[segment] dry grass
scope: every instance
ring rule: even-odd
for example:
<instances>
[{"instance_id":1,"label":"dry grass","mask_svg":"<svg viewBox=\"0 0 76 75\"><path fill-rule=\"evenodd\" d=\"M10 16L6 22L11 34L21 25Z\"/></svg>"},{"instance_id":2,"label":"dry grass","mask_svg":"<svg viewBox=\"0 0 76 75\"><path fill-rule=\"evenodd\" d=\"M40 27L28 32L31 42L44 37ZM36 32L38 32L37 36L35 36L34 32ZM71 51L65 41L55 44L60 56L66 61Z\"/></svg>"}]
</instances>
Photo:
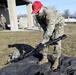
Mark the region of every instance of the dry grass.
<instances>
[{"instance_id":1,"label":"dry grass","mask_svg":"<svg viewBox=\"0 0 76 75\"><path fill-rule=\"evenodd\" d=\"M0 32L0 68L4 67L5 66L4 63L5 65L7 58L8 60L8 55L12 52L17 51L19 50L15 47L13 47L9 48L8 45L12 44L10 45L14 44L18 44L22 45L20 44L28 45L34 47L41 42L42 38L42 33L44 33L39 31L33 32L28 32L22 31L20 32ZM65 33L67 34L68 38L63 41L62 44L62 53L68 56L71 56L76 57L76 25L69 25L65 26ZM49 50L50 53L52 53L53 49L53 47L50 47Z\"/></svg>"}]
</instances>

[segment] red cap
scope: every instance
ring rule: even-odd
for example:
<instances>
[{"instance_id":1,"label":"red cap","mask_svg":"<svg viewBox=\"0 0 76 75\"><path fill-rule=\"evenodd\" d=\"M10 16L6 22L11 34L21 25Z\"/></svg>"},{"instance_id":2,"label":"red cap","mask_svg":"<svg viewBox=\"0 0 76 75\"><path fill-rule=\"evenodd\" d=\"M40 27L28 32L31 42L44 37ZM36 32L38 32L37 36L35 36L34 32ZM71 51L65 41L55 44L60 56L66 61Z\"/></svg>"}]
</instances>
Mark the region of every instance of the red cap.
<instances>
[{"instance_id":1,"label":"red cap","mask_svg":"<svg viewBox=\"0 0 76 75\"><path fill-rule=\"evenodd\" d=\"M33 13L36 14L39 10L42 6L43 6L41 2L37 1L35 1L32 5L32 15Z\"/></svg>"}]
</instances>

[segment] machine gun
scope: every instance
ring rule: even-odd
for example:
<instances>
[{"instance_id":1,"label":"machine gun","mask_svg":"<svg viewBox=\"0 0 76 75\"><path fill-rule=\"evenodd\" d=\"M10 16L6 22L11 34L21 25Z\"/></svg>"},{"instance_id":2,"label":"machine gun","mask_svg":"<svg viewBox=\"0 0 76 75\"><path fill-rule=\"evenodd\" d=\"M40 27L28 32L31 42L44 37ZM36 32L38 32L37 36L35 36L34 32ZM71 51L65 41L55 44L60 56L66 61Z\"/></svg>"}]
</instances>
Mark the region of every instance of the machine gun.
<instances>
[{"instance_id":1,"label":"machine gun","mask_svg":"<svg viewBox=\"0 0 76 75\"><path fill-rule=\"evenodd\" d=\"M39 47L40 44L34 49L27 53L25 53L23 57L24 57L24 58L35 54L38 53L44 49L44 47L51 45L57 45L58 43L57 42L61 40L65 40L63 39L67 38L67 35L63 34L63 35L58 37L58 38L50 40L44 44L43 44Z\"/></svg>"},{"instance_id":2,"label":"machine gun","mask_svg":"<svg viewBox=\"0 0 76 75\"><path fill-rule=\"evenodd\" d=\"M11 62L16 62L16 60L18 61L18 60L21 60L25 58L33 55L38 53L43 50L46 46L49 46L49 45L57 45L59 40L60 41L60 40L63 40L68 37L64 34L62 36L60 36L58 38L55 39L52 39L45 43L45 44L42 44L41 43L38 46L37 45L36 48L27 53L25 53L19 57L17 58L15 58L15 56L14 55L12 55L14 57L14 59L10 60L9 62L7 62L7 64ZM15 53L15 55L18 55ZM16 57L17 57L17 56Z\"/></svg>"}]
</instances>

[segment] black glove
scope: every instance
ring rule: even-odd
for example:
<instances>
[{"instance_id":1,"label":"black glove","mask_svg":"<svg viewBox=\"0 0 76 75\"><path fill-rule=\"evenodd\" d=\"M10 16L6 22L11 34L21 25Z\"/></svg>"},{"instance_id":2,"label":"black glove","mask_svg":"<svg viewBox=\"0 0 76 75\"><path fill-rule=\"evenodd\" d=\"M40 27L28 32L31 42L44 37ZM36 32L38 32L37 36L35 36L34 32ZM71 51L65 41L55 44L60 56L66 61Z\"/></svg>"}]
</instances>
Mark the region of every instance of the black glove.
<instances>
[{"instance_id":1,"label":"black glove","mask_svg":"<svg viewBox=\"0 0 76 75\"><path fill-rule=\"evenodd\" d=\"M44 44L41 43L36 46L38 50L42 50L44 48Z\"/></svg>"}]
</instances>

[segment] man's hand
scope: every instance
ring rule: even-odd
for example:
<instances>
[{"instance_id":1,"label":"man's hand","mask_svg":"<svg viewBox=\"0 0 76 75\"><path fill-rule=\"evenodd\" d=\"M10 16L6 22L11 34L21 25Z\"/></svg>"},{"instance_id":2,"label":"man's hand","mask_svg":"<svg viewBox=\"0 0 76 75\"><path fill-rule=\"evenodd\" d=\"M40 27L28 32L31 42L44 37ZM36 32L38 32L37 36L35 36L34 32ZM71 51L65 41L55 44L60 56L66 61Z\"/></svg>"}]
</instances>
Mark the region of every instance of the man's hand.
<instances>
[{"instance_id":1,"label":"man's hand","mask_svg":"<svg viewBox=\"0 0 76 75\"><path fill-rule=\"evenodd\" d=\"M44 44L41 43L36 46L38 50L40 50L44 48Z\"/></svg>"}]
</instances>

